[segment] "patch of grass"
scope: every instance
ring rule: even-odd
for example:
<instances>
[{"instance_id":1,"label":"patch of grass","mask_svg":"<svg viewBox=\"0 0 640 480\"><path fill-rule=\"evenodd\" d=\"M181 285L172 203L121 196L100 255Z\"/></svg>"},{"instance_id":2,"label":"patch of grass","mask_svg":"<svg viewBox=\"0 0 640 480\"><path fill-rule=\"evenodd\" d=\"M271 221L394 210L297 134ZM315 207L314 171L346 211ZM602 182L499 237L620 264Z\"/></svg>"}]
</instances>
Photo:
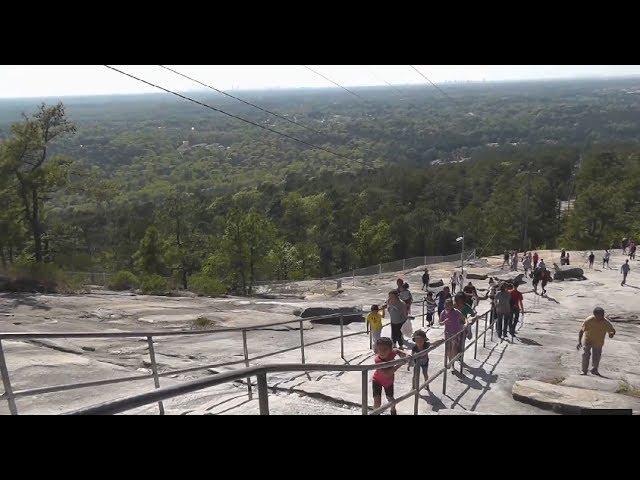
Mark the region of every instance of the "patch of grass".
<instances>
[{"instance_id":1,"label":"patch of grass","mask_svg":"<svg viewBox=\"0 0 640 480\"><path fill-rule=\"evenodd\" d=\"M193 329L205 329L213 327L216 323L214 321L205 316L200 316L193 320L192 320L190 325L192 330Z\"/></svg>"},{"instance_id":2,"label":"patch of grass","mask_svg":"<svg viewBox=\"0 0 640 480\"><path fill-rule=\"evenodd\" d=\"M627 382L623 380L620 383L618 388L615 393L619 393L625 395L640 398L640 389L635 387L631 385Z\"/></svg>"}]
</instances>

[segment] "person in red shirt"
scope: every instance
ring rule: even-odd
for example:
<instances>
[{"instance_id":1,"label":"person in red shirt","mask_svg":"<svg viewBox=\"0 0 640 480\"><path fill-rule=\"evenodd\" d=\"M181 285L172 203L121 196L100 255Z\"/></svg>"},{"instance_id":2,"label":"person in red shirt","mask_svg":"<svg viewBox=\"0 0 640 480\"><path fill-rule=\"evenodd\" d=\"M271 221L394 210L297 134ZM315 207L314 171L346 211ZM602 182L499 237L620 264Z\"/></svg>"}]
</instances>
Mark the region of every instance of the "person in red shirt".
<instances>
[{"instance_id":1,"label":"person in red shirt","mask_svg":"<svg viewBox=\"0 0 640 480\"><path fill-rule=\"evenodd\" d=\"M394 401L394 381L395 373L402 365L398 365L393 367L379 369L375 370L372 379L372 386L374 402L374 409L381 406L381 402L382 390L384 389L387 400ZM392 340L386 337L382 337L377 340L376 345L376 355L374 359L374 363L384 363L394 360L396 356L405 357L408 355L401 350L395 349L394 350ZM396 415L395 404L390 410L391 415Z\"/></svg>"},{"instance_id":2,"label":"person in red shirt","mask_svg":"<svg viewBox=\"0 0 640 480\"><path fill-rule=\"evenodd\" d=\"M534 271L537 266L539 257L536 251L533 255L533 267Z\"/></svg>"},{"instance_id":3,"label":"person in red shirt","mask_svg":"<svg viewBox=\"0 0 640 480\"><path fill-rule=\"evenodd\" d=\"M509 327L510 333L512 337L516 336L516 326L519 320L520 311L524 314L523 297L522 293L518 291L518 285L513 285L509 292L511 296L511 313L512 315Z\"/></svg>"}]
</instances>

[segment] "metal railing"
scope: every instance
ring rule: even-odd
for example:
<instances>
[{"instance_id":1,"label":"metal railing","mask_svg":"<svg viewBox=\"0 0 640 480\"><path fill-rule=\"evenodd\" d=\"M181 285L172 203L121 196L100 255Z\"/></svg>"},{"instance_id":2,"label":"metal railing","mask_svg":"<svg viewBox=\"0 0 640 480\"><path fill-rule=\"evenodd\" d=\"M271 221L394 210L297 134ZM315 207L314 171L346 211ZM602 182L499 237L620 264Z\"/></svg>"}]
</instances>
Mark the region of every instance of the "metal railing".
<instances>
[{"instance_id":1,"label":"metal railing","mask_svg":"<svg viewBox=\"0 0 640 480\"><path fill-rule=\"evenodd\" d=\"M343 361L348 364L344 351L344 338L368 333L370 349L372 345L372 334L367 330L344 334L344 313L274 322L257 326L222 328L206 330L182 331L95 332L22 332L0 333L0 371L5 391L0 397L8 402L10 412L14 415L18 414L16 398L119 383L153 379L156 391L166 391L160 385L160 377L192 372L226 366L244 364L244 369L222 374L216 374L215 377L226 378L230 373L241 372L238 377L232 375L234 381L243 378L247 378L247 391L249 399L253 399L251 376L256 376L258 380L258 390L260 396L262 376L268 372L313 371L362 371L364 376L370 370L385 368L387 364L345 366L335 365L306 364L305 347L340 339L340 354ZM2 340L31 340L43 338L131 338L146 339L148 346L151 373L91 381L65 384L18 390L13 391L2 344ZM208 335L241 331L244 357L240 360L209 364L158 372L153 337L162 337L192 335ZM247 332L294 323L299 323L300 345L250 357L247 341ZM304 323L330 318L340 318L340 335L305 343L304 330ZM278 364L283 370L273 370L273 366L250 367L250 362L295 350L300 349L301 364ZM491 328L491 339L493 339L493 320L488 328L487 323L489 312L475 316L470 324L476 324L476 338L453 359L450 363L462 357L466 349L475 344L474 357L476 359L478 335L483 336L483 346L486 346L486 332ZM416 355L388 363L391 367L415 360L464 333L467 327L462 332ZM445 366L425 383L419 387L418 392L424 388L439 375L443 374L443 393L446 393L446 371L448 367L445 354ZM484 316L486 330L478 334L478 319ZM425 300L414 302L422 304L422 314L413 317L422 317L422 326L425 326ZM164 406L160 398L158 405L160 415L164 414ZM345 315L362 315L369 312L355 311ZM380 413L390 407L390 403L381 408ZM396 403L409 397L405 396L396 399Z\"/></svg>"},{"instance_id":2,"label":"metal railing","mask_svg":"<svg viewBox=\"0 0 640 480\"><path fill-rule=\"evenodd\" d=\"M344 354L344 338L369 333L369 342L371 347L371 334L367 330L344 334L344 317L369 313L359 310L351 312L339 314L332 314L274 322L255 326L222 328L205 330L179 331L96 332L22 332L0 333L0 374L4 387L4 393L0 395L0 400L7 400L12 416L18 413L16 398L119 383L153 379L155 388L160 388L160 377L186 373L241 364L248 368L250 362L299 349L301 354L301 364L305 364L305 347L333 341L340 339L341 358L346 362ZM46 339L94 338L120 338L147 339L151 374L133 375L107 379L18 390L13 391L2 342L4 340L32 340ZM243 350L243 358L239 360L208 364L158 372L153 337L163 337L193 335L212 335L231 332L240 332L242 336ZM300 345L250 357L246 333L276 326L285 325L299 323L300 337ZM340 328L340 335L305 343L304 330L304 322L339 318ZM252 399L252 387L250 381L247 386L249 398ZM159 402L160 415L164 413L164 406Z\"/></svg>"},{"instance_id":3,"label":"metal railing","mask_svg":"<svg viewBox=\"0 0 640 480\"><path fill-rule=\"evenodd\" d=\"M212 377L190 381L144 393L77 410L70 414L79 415L115 414L199 390L255 376L257 380L259 409L261 415L269 415L267 374L272 373L321 371L322 372L361 372L362 379L361 388L362 401L361 410L363 415L378 415L410 397L414 397L414 415L418 414L420 392L441 375L443 376L442 391L446 395L447 381L447 370L458 360L460 364L460 373L463 369L465 351L474 345L474 359L477 358L477 345L481 336L485 347L487 331L491 331L492 338L494 321L490 310L472 318L461 331L424 351L400 359L382 363L363 365L295 364L275 364L253 367L217 374ZM368 399L368 373L372 370L401 366L410 362L414 364L412 390L369 412ZM422 384L419 383L420 366L417 361L442 345L446 347L448 342L459 342L461 347L459 352L449 360L445 352L443 367ZM465 346L466 332L475 325L475 338ZM480 320L484 319L485 326L483 332L478 332Z\"/></svg>"}]
</instances>

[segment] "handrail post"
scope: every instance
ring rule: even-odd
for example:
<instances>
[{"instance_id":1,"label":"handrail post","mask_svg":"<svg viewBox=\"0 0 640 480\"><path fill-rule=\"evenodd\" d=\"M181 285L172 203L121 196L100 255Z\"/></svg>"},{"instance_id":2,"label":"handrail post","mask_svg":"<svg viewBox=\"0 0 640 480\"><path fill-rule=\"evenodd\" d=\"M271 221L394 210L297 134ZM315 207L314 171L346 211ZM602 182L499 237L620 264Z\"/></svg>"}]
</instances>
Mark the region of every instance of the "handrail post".
<instances>
[{"instance_id":1,"label":"handrail post","mask_svg":"<svg viewBox=\"0 0 640 480\"><path fill-rule=\"evenodd\" d=\"M269 415L268 394L267 381L266 376L266 372L256 374L257 378L259 401L259 407L260 415Z\"/></svg>"},{"instance_id":2,"label":"handrail post","mask_svg":"<svg viewBox=\"0 0 640 480\"><path fill-rule=\"evenodd\" d=\"M476 318L475 323L476 327L475 329L474 348L474 359L477 359L477 351L478 339L479 319Z\"/></svg>"},{"instance_id":3,"label":"handrail post","mask_svg":"<svg viewBox=\"0 0 640 480\"><path fill-rule=\"evenodd\" d=\"M460 364L460 373L462 373L463 372L464 356L466 340L466 333L465 329L469 327L465 327L465 328L460 336L462 337L460 338L459 343L461 348L460 359L459 358Z\"/></svg>"},{"instance_id":4,"label":"handrail post","mask_svg":"<svg viewBox=\"0 0 640 480\"><path fill-rule=\"evenodd\" d=\"M304 335L303 320L300 320L299 324L300 332L300 337L301 359L301 363L304 364L306 363L305 356L305 351L304 346L305 348L304 339ZM309 380L311 380L311 378L308 372L304 372Z\"/></svg>"},{"instance_id":5,"label":"handrail post","mask_svg":"<svg viewBox=\"0 0 640 480\"><path fill-rule=\"evenodd\" d=\"M368 415L368 371L364 369L361 373L362 379L362 415Z\"/></svg>"},{"instance_id":6,"label":"handrail post","mask_svg":"<svg viewBox=\"0 0 640 480\"><path fill-rule=\"evenodd\" d=\"M487 319L489 315L489 313L485 312L484 319L484 325L483 344L483 348L486 348L486 337L487 323Z\"/></svg>"},{"instance_id":7,"label":"handrail post","mask_svg":"<svg viewBox=\"0 0 640 480\"><path fill-rule=\"evenodd\" d=\"M422 304L422 326L424 329L425 323L425 299L423 299Z\"/></svg>"},{"instance_id":8,"label":"handrail post","mask_svg":"<svg viewBox=\"0 0 640 480\"><path fill-rule=\"evenodd\" d=\"M11 415L17 415L18 413L14 397L7 366L6 364L5 357L2 345L2 341L0 338L0 373L2 377L5 393Z\"/></svg>"},{"instance_id":9,"label":"handrail post","mask_svg":"<svg viewBox=\"0 0 640 480\"><path fill-rule=\"evenodd\" d=\"M340 318L340 340L341 358L346 361L345 357L344 356L344 336L343 332L344 322L344 317L341 313Z\"/></svg>"},{"instance_id":10,"label":"handrail post","mask_svg":"<svg viewBox=\"0 0 640 480\"><path fill-rule=\"evenodd\" d=\"M160 384L157 369L154 346L153 345L153 340L152 336L147 336L148 347L151 364L152 372L154 380L154 384L156 389L160 389ZM165 413L164 408L162 401L159 401L158 404L159 410L159 414L162 415Z\"/></svg>"},{"instance_id":11,"label":"handrail post","mask_svg":"<svg viewBox=\"0 0 640 480\"><path fill-rule=\"evenodd\" d=\"M418 415L419 400L420 390L419 385L420 387L420 371L421 369L417 362L415 362L414 371L414 389L416 390L415 394L414 403L414 415Z\"/></svg>"},{"instance_id":12,"label":"handrail post","mask_svg":"<svg viewBox=\"0 0 640 480\"><path fill-rule=\"evenodd\" d=\"M447 362L447 340L445 340L444 345L445 349L444 354L444 362L443 383L443 389L442 391L443 395L446 394L447 371L448 367Z\"/></svg>"},{"instance_id":13,"label":"handrail post","mask_svg":"<svg viewBox=\"0 0 640 480\"><path fill-rule=\"evenodd\" d=\"M369 349L371 349L373 348L372 341L372 330L373 329L369 328Z\"/></svg>"},{"instance_id":14,"label":"handrail post","mask_svg":"<svg viewBox=\"0 0 640 480\"><path fill-rule=\"evenodd\" d=\"M245 365L248 369L249 365L248 345L247 342L247 334L245 329L242 330L243 346L243 351L244 355ZM248 396L249 400L253 399L251 380L251 376L247 377Z\"/></svg>"},{"instance_id":15,"label":"handrail post","mask_svg":"<svg viewBox=\"0 0 640 480\"><path fill-rule=\"evenodd\" d=\"M379 274L382 274L382 267L380 263L379 266Z\"/></svg>"},{"instance_id":16,"label":"handrail post","mask_svg":"<svg viewBox=\"0 0 640 480\"><path fill-rule=\"evenodd\" d=\"M490 341L493 341L494 326L495 322L495 319L492 313L492 317L490 323L491 333L490 337ZM496 315L497 317L497 314Z\"/></svg>"},{"instance_id":17,"label":"handrail post","mask_svg":"<svg viewBox=\"0 0 640 480\"><path fill-rule=\"evenodd\" d=\"M405 259L403 258L402 270L404 271L405 269Z\"/></svg>"}]
</instances>

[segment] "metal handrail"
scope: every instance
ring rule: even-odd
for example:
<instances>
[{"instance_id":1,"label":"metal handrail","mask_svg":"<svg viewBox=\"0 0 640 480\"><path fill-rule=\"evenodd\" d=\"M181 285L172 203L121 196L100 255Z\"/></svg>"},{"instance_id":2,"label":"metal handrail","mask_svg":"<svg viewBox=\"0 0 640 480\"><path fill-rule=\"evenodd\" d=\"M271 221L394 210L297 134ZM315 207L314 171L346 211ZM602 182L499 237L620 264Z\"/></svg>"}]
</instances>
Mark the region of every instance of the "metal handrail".
<instances>
[{"instance_id":1,"label":"metal handrail","mask_svg":"<svg viewBox=\"0 0 640 480\"><path fill-rule=\"evenodd\" d=\"M486 321L491 311L472 317L461 331L442 342L414 355L387 362L366 365L298 364L275 364L251 367L218 374L211 377L186 382L144 393L69 412L76 415L109 414L119 413L187 393L226 383L256 376L258 385L260 415L268 415L268 388L266 380L267 373L277 373L301 371L307 372L312 371L337 372L357 371L362 373L362 414L368 414L368 371L404 365L414 361L414 388L400 397L372 411L371 414L379 414L411 396L415 396L414 414L417 414L419 392L443 373L443 393L446 393L446 371L455 361L463 358L465 349L478 342L480 335L484 338L489 330L493 330L493 319L483 332L478 335L478 321L484 317ZM463 347L454 358L448 361L445 353L443 368L421 385L415 380L419 379L420 368L416 360L427 355L435 349L452 341L457 341L458 336L466 337L466 330L476 323L476 337L467 347ZM475 351L474 358L478 357Z\"/></svg>"},{"instance_id":2,"label":"metal handrail","mask_svg":"<svg viewBox=\"0 0 640 480\"><path fill-rule=\"evenodd\" d=\"M235 365L249 362L294 350L301 349L302 363L305 364L304 347L308 346L341 339L341 355L344 360L344 351L343 342L345 337L364 334L369 332L365 331L343 334L343 319L345 315L362 315L367 312L360 310L350 312L322 315L304 318L299 318L246 327L228 327L204 330L186 331L146 331L124 332L10 332L0 333L0 372L5 390L0 396L0 400L4 399L8 400L10 412L14 415L18 413L15 398L47 393L51 393L89 387L120 383L130 381L136 381L153 378L156 388L159 388L159 377L210 369L218 367ZM2 340L25 340L42 338L146 338L149 346L150 365L152 370L151 374L127 376L101 380L57 385L26 389L13 391L2 346ZM153 337L168 336L216 334L214 333L242 332L244 358L239 360L164 371L158 373L153 344ZM248 352L246 332L261 330L269 327L288 324L300 323L301 345L291 347L250 358ZM341 335L304 344L303 323L329 318L340 318ZM249 381L248 388L249 397L252 398L251 385ZM163 414L163 407L160 403L159 408Z\"/></svg>"}]
</instances>

